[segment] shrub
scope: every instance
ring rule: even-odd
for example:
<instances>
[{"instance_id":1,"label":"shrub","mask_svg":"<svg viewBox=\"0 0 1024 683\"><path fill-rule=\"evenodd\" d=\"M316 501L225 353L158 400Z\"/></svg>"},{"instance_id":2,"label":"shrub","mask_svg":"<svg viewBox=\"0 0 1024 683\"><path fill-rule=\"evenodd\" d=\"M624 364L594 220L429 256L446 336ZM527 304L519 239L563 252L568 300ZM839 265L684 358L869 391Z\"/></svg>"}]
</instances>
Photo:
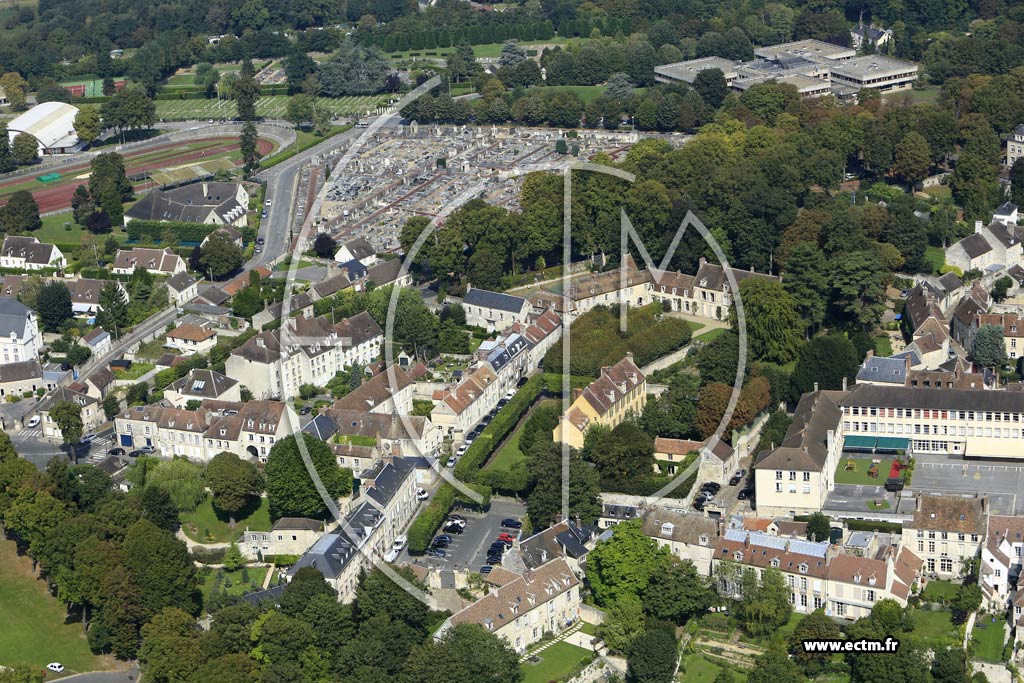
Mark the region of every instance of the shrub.
<instances>
[{"instance_id":1,"label":"shrub","mask_svg":"<svg viewBox=\"0 0 1024 683\"><path fill-rule=\"evenodd\" d=\"M504 407L499 410L492 421L471 445L456 465L454 473L461 481L476 481L480 469L498 444L516 427L520 420L540 394L543 388L543 378L536 374L524 385Z\"/></svg>"},{"instance_id":2,"label":"shrub","mask_svg":"<svg viewBox=\"0 0 1024 683\"><path fill-rule=\"evenodd\" d=\"M445 482L439 489L430 503L417 517L407 532L410 553L421 554L429 546L435 533L449 513L457 499L476 506L475 501L467 500L454 486ZM488 505L490 500L490 490L486 487L471 485L472 489L483 496L483 506Z\"/></svg>"},{"instance_id":3,"label":"shrub","mask_svg":"<svg viewBox=\"0 0 1024 683\"><path fill-rule=\"evenodd\" d=\"M194 546L192 549L192 555L196 561L205 564L220 564L228 548L208 548L200 546Z\"/></svg>"},{"instance_id":4,"label":"shrub","mask_svg":"<svg viewBox=\"0 0 1024 683\"><path fill-rule=\"evenodd\" d=\"M294 564L299 560L300 556L298 555L293 555L282 554L278 555L265 555L263 561L269 564L274 564L278 566L289 566Z\"/></svg>"},{"instance_id":5,"label":"shrub","mask_svg":"<svg viewBox=\"0 0 1024 683\"><path fill-rule=\"evenodd\" d=\"M149 238L158 242L168 230L173 231L178 237L181 242L201 242L219 226L208 224L200 224L171 221L132 220L126 228L129 240L140 240L144 238Z\"/></svg>"}]
</instances>

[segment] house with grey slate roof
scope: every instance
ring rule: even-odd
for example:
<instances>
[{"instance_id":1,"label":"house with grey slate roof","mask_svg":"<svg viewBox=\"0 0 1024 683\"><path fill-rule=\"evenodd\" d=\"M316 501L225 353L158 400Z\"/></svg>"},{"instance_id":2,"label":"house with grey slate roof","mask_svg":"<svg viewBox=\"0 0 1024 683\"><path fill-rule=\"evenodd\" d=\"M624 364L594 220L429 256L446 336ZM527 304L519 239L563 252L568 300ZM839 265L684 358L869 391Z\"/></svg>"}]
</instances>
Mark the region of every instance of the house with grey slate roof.
<instances>
[{"instance_id":1,"label":"house with grey slate roof","mask_svg":"<svg viewBox=\"0 0 1024 683\"><path fill-rule=\"evenodd\" d=\"M489 331L506 328L515 323L525 324L532 309L531 303L525 298L487 290L474 288L470 286L462 301L462 305L466 313L467 324L485 328Z\"/></svg>"},{"instance_id":2,"label":"house with grey slate roof","mask_svg":"<svg viewBox=\"0 0 1024 683\"><path fill-rule=\"evenodd\" d=\"M217 182L199 182L168 190L152 190L125 212L124 221L126 226L133 220L170 221L204 224L246 226L249 195L241 184Z\"/></svg>"}]
</instances>

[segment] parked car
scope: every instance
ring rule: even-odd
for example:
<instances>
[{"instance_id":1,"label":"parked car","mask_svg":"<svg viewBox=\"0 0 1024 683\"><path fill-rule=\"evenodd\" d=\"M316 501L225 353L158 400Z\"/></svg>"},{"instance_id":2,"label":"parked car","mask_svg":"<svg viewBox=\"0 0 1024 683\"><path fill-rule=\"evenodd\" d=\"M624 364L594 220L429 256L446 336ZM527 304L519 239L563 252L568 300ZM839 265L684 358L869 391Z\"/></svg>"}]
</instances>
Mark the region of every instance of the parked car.
<instances>
[{"instance_id":1,"label":"parked car","mask_svg":"<svg viewBox=\"0 0 1024 683\"><path fill-rule=\"evenodd\" d=\"M148 445L145 446L141 446L138 450L139 450L144 453L149 454L154 453L156 449L152 446Z\"/></svg>"},{"instance_id":2,"label":"parked car","mask_svg":"<svg viewBox=\"0 0 1024 683\"><path fill-rule=\"evenodd\" d=\"M465 453L468 449L468 445L462 445L457 449L456 453L456 457L460 457L465 454Z\"/></svg>"},{"instance_id":3,"label":"parked car","mask_svg":"<svg viewBox=\"0 0 1024 683\"><path fill-rule=\"evenodd\" d=\"M447 518L446 523L456 523L465 528L467 522L465 518L460 515L456 514L450 514Z\"/></svg>"},{"instance_id":4,"label":"parked car","mask_svg":"<svg viewBox=\"0 0 1024 683\"><path fill-rule=\"evenodd\" d=\"M36 415L30 418L25 424L26 428L33 428L39 425L41 421L40 416Z\"/></svg>"},{"instance_id":5,"label":"parked car","mask_svg":"<svg viewBox=\"0 0 1024 683\"><path fill-rule=\"evenodd\" d=\"M705 503L703 499L698 499L693 502L693 507L698 511L704 511Z\"/></svg>"},{"instance_id":6,"label":"parked car","mask_svg":"<svg viewBox=\"0 0 1024 683\"><path fill-rule=\"evenodd\" d=\"M502 562L502 558L499 556L495 557L489 556L487 558L487 565L500 565Z\"/></svg>"},{"instance_id":7,"label":"parked car","mask_svg":"<svg viewBox=\"0 0 1024 683\"><path fill-rule=\"evenodd\" d=\"M488 574L493 570L493 566L489 565L484 565L479 568L478 573L483 574Z\"/></svg>"},{"instance_id":8,"label":"parked car","mask_svg":"<svg viewBox=\"0 0 1024 683\"><path fill-rule=\"evenodd\" d=\"M445 550L438 548L428 548L425 552L426 555L437 558L444 558L448 555Z\"/></svg>"},{"instance_id":9,"label":"parked car","mask_svg":"<svg viewBox=\"0 0 1024 683\"><path fill-rule=\"evenodd\" d=\"M502 520L501 525L504 528L521 529L523 523L513 518L507 518Z\"/></svg>"},{"instance_id":10,"label":"parked car","mask_svg":"<svg viewBox=\"0 0 1024 683\"><path fill-rule=\"evenodd\" d=\"M266 218L268 217L268 213L267 210L263 210L261 213L261 218Z\"/></svg>"},{"instance_id":11,"label":"parked car","mask_svg":"<svg viewBox=\"0 0 1024 683\"><path fill-rule=\"evenodd\" d=\"M517 388L520 388L526 384L528 380L528 378L524 376L525 377L521 377L517 383Z\"/></svg>"},{"instance_id":12,"label":"parked car","mask_svg":"<svg viewBox=\"0 0 1024 683\"><path fill-rule=\"evenodd\" d=\"M53 672L59 673L63 672L65 667L59 662L51 662L46 667L47 669Z\"/></svg>"},{"instance_id":13,"label":"parked car","mask_svg":"<svg viewBox=\"0 0 1024 683\"><path fill-rule=\"evenodd\" d=\"M265 244L265 239L262 237L258 237L256 240L256 244L258 245L262 245Z\"/></svg>"},{"instance_id":14,"label":"parked car","mask_svg":"<svg viewBox=\"0 0 1024 683\"><path fill-rule=\"evenodd\" d=\"M97 435L94 433L89 433L82 436L79 443L86 444L90 443L96 439Z\"/></svg>"},{"instance_id":15,"label":"parked car","mask_svg":"<svg viewBox=\"0 0 1024 683\"><path fill-rule=\"evenodd\" d=\"M740 491L738 495L738 499L741 500L754 499L754 488L747 488Z\"/></svg>"},{"instance_id":16,"label":"parked car","mask_svg":"<svg viewBox=\"0 0 1024 683\"><path fill-rule=\"evenodd\" d=\"M421 501L427 500L429 497L429 493L423 488L417 488L416 495L417 499Z\"/></svg>"},{"instance_id":17,"label":"parked car","mask_svg":"<svg viewBox=\"0 0 1024 683\"><path fill-rule=\"evenodd\" d=\"M442 531L449 534L460 534L464 532L464 527L456 523L449 523L442 528Z\"/></svg>"},{"instance_id":18,"label":"parked car","mask_svg":"<svg viewBox=\"0 0 1024 683\"><path fill-rule=\"evenodd\" d=\"M266 207L268 207L272 206L272 200L270 199L266 199L265 204Z\"/></svg>"},{"instance_id":19,"label":"parked car","mask_svg":"<svg viewBox=\"0 0 1024 683\"><path fill-rule=\"evenodd\" d=\"M514 389L508 391L505 396L505 400L511 400L515 395L515 390Z\"/></svg>"},{"instance_id":20,"label":"parked car","mask_svg":"<svg viewBox=\"0 0 1024 683\"><path fill-rule=\"evenodd\" d=\"M312 409L311 408L311 407L307 405L308 406L303 406L299 411L300 416L301 415L306 415L310 413Z\"/></svg>"},{"instance_id":21,"label":"parked car","mask_svg":"<svg viewBox=\"0 0 1024 683\"><path fill-rule=\"evenodd\" d=\"M739 484L743 480L746 475L746 469L740 469L730 478L729 483L730 486L734 486Z\"/></svg>"},{"instance_id":22,"label":"parked car","mask_svg":"<svg viewBox=\"0 0 1024 683\"><path fill-rule=\"evenodd\" d=\"M123 456L126 454L125 449L117 447L111 449L107 451L108 455L115 456Z\"/></svg>"},{"instance_id":23,"label":"parked car","mask_svg":"<svg viewBox=\"0 0 1024 683\"><path fill-rule=\"evenodd\" d=\"M449 468L453 468L455 466L456 462L456 458L454 457L450 457L445 465Z\"/></svg>"},{"instance_id":24,"label":"parked car","mask_svg":"<svg viewBox=\"0 0 1024 683\"><path fill-rule=\"evenodd\" d=\"M716 494L721 490L721 485L716 482L707 482L701 486L701 491L710 491Z\"/></svg>"},{"instance_id":25,"label":"parked car","mask_svg":"<svg viewBox=\"0 0 1024 683\"><path fill-rule=\"evenodd\" d=\"M401 550L406 545L407 541L407 536L401 535L394 540L392 548L396 550Z\"/></svg>"},{"instance_id":26,"label":"parked car","mask_svg":"<svg viewBox=\"0 0 1024 683\"><path fill-rule=\"evenodd\" d=\"M499 541L505 541L512 542L516 539L510 534L506 533L502 533L497 536Z\"/></svg>"}]
</instances>

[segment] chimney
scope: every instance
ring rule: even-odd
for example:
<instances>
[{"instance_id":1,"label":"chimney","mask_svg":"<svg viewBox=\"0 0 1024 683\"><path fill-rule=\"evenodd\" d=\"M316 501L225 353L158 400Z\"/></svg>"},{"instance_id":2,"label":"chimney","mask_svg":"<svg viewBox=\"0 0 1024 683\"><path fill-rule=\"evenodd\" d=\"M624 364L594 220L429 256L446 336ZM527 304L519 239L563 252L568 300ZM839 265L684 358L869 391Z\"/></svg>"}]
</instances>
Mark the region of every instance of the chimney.
<instances>
[{"instance_id":1,"label":"chimney","mask_svg":"<svg viewBox=\"0 0 1024 683\"><path fill-rule=\"evenodd\" d=\"M874 356L874 351L873 349L869 349L866 354L865 361L872 359Z\"/></svg>"},{"instance_id":2,"label":"chimney","mask_svg":"<svg viewBox=\"0 0 1024 683\"><path fill-rule=\"evenodd\" d=\"M980 220L976 220L975 223L975 234L980 233L983 227L983 222Z\"/></svg>"},{"instance_id":3,"label":"chimney","mask_svg":"<svg viewBox=\"0 0 1024 683\"><path fill-rule=\"evenodd\" d=\"M813 390L814 392L818 392L819 391L819 387L818 382L814 382L813 386Z\"/></svg>"}]
</instances>

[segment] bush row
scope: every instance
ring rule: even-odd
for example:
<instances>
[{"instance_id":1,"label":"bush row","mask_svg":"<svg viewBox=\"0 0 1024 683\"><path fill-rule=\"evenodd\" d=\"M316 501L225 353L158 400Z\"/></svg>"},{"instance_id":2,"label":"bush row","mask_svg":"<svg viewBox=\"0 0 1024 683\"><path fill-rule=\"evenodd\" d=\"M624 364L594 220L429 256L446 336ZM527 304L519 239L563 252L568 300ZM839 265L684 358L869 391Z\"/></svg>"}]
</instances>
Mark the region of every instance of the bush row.
<instances>
[{"instance_id":1,"label":"bush row","mask_svg":"<svg viewBox=\"0 0 1024 683\"><path fill-rule=\"evenodd\" d=\"M462 481L477 481L480 469L498 444L516 427L520 420L543 390L543 379L541 375L535 375L522 387L504 407L499 410L492 421L474 441L456 465L454 473Z\"/></svg>"},{"instance_id":2,"label":"bush row","mask_svg":"<svg viewBox=\"0 0 1024 683\"><path fill-rule=\"evenodd\" d=\"M457 490L450 483L444 483L434 495L430 503L416 518L407 532L409 552L418 554L423 553L431 543L434 534L449 513L456 498Z\"/></svg>"},{"instance_id":3,"label":"bush row","mask_svg":"<svg viewBox=\"0 0 1024 683\"><path fill-rule=\"evenodd\" d=\"M283 554L275 555L270 554L263 557L263 561L270 564L274 564L278 566L289 566L295 564L301 556L299 555L287 555Z\"/></svg>"},{"instance_id":4,"label":"bush row","mask_svg":"<svg viewBox=\"0 0 1024 683\"><path fill-rule=\"evenodd\" d=\"M127 227L128 235L130 240L140 240L146 237L155 240L160 240L164 233L171 229L181 242L200 242L219 226L213 225L171 221L132 220Z\"/></svg>"}]
</instances>

